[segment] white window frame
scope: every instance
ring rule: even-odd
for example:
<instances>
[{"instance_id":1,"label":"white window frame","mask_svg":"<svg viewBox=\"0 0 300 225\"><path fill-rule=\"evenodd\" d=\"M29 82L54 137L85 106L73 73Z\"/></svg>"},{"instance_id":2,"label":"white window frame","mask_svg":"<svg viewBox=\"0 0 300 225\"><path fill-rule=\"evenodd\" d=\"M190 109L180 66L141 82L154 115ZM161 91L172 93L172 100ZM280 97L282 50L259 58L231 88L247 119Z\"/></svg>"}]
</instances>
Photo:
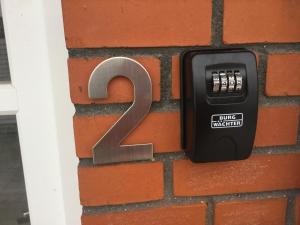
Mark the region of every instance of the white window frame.
<instances>
[{"instance_id":1,"label":"white window frame","mask_svg":"<svg viewBox=\"0 0 300 225\"><path fill-rule=\"evenodd\" d=\"M17 112L18 108L16 92L15 88L10 83L6 82L0 82L0 116L3 115L15 115Z\"/></svg>"},{"instance_id":2,"label":"white window frame","mask_svg":"<svg viewBox=\"0 0 300 225\"><path fill-rule=\"evenodd\" d=\"M77 171L78 160L75 153L75 149L72 118L74 114L74 107L70 99L67 66L67 51L65 46L61 5L61 0L1 0L1 4L12 84L0 84L0 113L9 115L16 114L24 173L31 225L80 225L81 208L79 198Z\"/></svg>"}]
</instances>

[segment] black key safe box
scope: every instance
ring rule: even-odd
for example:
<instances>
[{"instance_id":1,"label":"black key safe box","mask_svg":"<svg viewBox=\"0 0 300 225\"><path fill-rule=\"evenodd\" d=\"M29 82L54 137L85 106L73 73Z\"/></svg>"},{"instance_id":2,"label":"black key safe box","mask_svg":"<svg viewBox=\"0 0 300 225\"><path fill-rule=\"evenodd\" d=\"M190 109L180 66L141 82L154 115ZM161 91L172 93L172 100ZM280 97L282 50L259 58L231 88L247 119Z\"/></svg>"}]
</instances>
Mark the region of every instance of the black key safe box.
<instances>
[{"instance_id":1,"label":"black key safe box","mask_svg":"<svg viewBox=\"0 0 300 225\"><path fill-rule=\"evenodd\" d=\"M228 50L195 50L184 52L181 56L180 62L181 74L181 138L182 146L189 158L194 162L208 162L237 160L246 159L251 154L256 130L258 103L258 88L256 58L252 52L242 49Z\"/></svg>"}]
</instances>

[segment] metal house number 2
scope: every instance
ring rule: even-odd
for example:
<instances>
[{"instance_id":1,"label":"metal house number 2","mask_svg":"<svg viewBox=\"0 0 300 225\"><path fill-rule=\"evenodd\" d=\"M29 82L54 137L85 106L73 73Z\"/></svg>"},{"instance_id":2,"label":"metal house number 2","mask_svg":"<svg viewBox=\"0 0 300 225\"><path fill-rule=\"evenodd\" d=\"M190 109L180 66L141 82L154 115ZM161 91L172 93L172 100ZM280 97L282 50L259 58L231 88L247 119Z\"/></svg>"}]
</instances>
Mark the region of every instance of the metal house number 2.
<instances>
[{"instance_id":1,"label":"metal house number 2","mask_svg":"<svg viewBox=\"0 0 300 225\"><path fill-rule=\"evenodd\" d=\"M138 125L149 112L152 101L152 86L150 77L146 69L138 62L132 59L124 57L114 57L104 61L97 66L91 74L88 86L88 90L89 98L95 99L100 98L105 98L108 96L107 89L110 81L117 76L123 76L129 79L134 84L134 100L132 105L127 110L93 147L93 160L94 164L104 164L108 163L140 160L153 159L153 147L152 143L146 144L125 145L121 145L121 143Z\"/></svg>"}]
</instances>

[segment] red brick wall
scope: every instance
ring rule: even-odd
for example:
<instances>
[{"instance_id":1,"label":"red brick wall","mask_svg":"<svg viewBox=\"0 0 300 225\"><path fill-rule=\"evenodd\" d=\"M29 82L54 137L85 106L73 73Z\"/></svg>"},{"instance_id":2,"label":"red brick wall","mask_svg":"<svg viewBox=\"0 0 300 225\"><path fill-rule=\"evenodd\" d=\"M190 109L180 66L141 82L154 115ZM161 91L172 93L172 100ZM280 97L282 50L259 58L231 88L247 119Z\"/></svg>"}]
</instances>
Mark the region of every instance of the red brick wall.
<instances>
[{"instance_id":1,"label":"red brick wall","mask_svg":"<svg viewBox=\"0 0 300 225\"><path fill-rule=\"evenodd\" d=\"M69 62L70 96L75 105L74 126L76 149L75 153L80 159L78 174L81 203L83 207L82 225L178 225L182 224L195 225L284 225L300 225L300 155L299 130L300 93L300 1L294 0L161 0L62 0L66 40L69 53ZM259 84L259 115L253 155L248 160L233 162L194 164L187 160L180 146L179 101L179 53L194 46L209 48L235 46L248 48L256 53L258 62ZM125 144L146 143L154 143L154 161L123 163L100 166L93 166L91 148L96 142L130 104L133 95L132 84L124 78L113 79L109 87L109 98L95 101L88 98L87 87L90 74L98 63L111 56L125 56L133 58L142 63L149 72L153 83L153 103L149 114L138 128L134 130L124 142Z\"/></svg>"}]
</instances>

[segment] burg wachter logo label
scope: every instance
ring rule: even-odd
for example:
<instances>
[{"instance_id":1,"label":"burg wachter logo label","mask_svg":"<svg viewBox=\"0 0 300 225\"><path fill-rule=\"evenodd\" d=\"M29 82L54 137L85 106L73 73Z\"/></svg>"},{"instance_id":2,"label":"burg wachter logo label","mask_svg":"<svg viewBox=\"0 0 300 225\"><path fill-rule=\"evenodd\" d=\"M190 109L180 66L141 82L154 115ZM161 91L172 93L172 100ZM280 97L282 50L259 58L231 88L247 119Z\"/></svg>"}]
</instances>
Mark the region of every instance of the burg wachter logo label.
<instances>
[{"instance_id":1,"label":"burg wachter logo label","mask_svg":"<svg viewBox=\"0 0 300 225\"><path fill-rule=\"evenodd\" d=\"M211 128L215 129L216 128L229 128L238 127L242 127L243 123L243 113L231 113L229 114L213 114L211 117Z\"/></svg>"}]
</instances>

